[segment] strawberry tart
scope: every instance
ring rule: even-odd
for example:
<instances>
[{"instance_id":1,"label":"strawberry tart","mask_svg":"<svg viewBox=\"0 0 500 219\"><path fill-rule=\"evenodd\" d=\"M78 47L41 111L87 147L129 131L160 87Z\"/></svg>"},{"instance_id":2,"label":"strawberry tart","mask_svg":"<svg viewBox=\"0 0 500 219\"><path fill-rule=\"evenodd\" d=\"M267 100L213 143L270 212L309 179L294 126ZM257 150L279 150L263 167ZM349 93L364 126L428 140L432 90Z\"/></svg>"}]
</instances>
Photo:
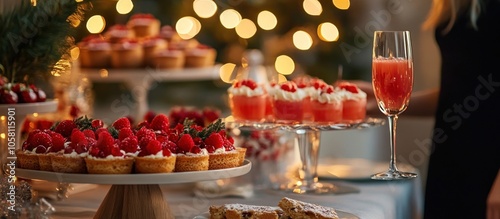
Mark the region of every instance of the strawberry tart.
<instances>
[{"instance_id":1,"label":"strawberry tart","mask_svg":"<svg viewBox=\"0 0 500 219\"><path fill-rule=\"evenodd\" d=\"M160 134L156 134L154 130L143 127L138 131L134 141L137 143L139 140L140 151L135 158L135 173L168 173L173 172L175 168L176 158L175 154L171 153L170 149L168 149L172 147L172 142L169 141L167 136Z\"/></svg>"},{"instance_id":2,"label":"strawberry tart","mask_svg":"<svg viewBox=\"0 0 500 219\"><path fill-rule=\"evenodd\" d=\"M355 84L347 82L342 82L337 85L338 90L343 94L343 121L348 122L358 122L366 118L366 114L367 94L357 87Z\"/></svg>"},{"instance_id":3,"label":"strawberry tart","mask_svg":"<svg viewBox=\"0 0 500 219\"><path fill-rule=\"evenodd\" d=\"M96 141L94 131L86 128L83 132L78 129L74 129L70 137L70 141L66 143L63 153L55 155L51 157L52 165L54 172L70 173L86 173L87 171L85 162L85 158L88 154L88 150L91 146L96 144Z\"/></svg>"},{"instance_id":4,"label":"strawberry tart","mask_svg":"<svg viewBox=\"0 0 500 219\"><path fill-rule=\"evenodd\" d=\"M52 138L48 132L51 132L48 130L35 130L29 133L27 140L23 144L21 150L16 150L16 155L18 160L18 164L20 168L26 169L41 170L39 159L40 155L44 154L44 158L42 158L42 162L44 162L44 170L51 170L50 158L47 152L49 147L50 149L53 145Z\"/></svg>"},{"instance_id":5,"label":"strawberry tart","mask_svg":"<svg viewBox=\"0 0 500 219\"><path fill-rule=\"evenodd\" d=\"M97 174L125 174L132 173L134 158L125 154L125 153L119 146L116 142L111 133L106 130L102 130L98 135L96 144L90 147L88 156L85 159L85 161L88 173Z\"/></svg>"},{"instance_id":6,"label":"strawberry tart","mask_svg":"<svg viewBox=\"0 0 500 219\"><path fill-rule=\"evenodd\" d=\"M194 141L191 135L186 133L187 134L181 134L177 142L177 147L178 147L176 156L177 156L175 167L176 172L198 171L209 170L209 157L207 149L201 149L199 146L195 145Z\"/></svg>"},{"instance_id":7,"label":"strawberry tart","mask_svg":"<svg viewBox=\"0 0 500 219\"><path fill-rule=\"evenodd\" d=\"M260 121L266 118L266 110L268 95L265 89L262 85L257 84L254 80L250 79L245 79L236 82L228 89L229 97L229 102L233 117L237 120Z\"/></svg>"}]
</instances>

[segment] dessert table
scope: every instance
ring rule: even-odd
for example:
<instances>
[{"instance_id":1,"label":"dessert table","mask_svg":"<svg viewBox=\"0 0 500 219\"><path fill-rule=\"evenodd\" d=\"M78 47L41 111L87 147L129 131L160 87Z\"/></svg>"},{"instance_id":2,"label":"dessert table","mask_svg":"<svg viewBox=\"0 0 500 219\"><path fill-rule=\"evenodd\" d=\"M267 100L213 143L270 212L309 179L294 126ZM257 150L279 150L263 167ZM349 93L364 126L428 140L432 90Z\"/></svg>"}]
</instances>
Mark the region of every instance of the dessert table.
<instances>
[{"instance_id":1,"label":"dessert table","mask_svg":"<svg viewBox=\"0 0 500 219\"><path fill-rule=\"evenodd\" d=\"M335 180L335 183L343 184L353 186L359 188L361 192L341 195L315 195L288 193L282 191L272 190L256 190L251 198L231 197L224 197L214 198L210 195L204 196L199 194L195 196L193 191L195 184L176 184L162 185L161 188L164 194L168 194L167 198L171 209L176 218L192 218L207 212L210 205L220 205L230 203L237 203L259 205L272 205L276 206L280 199L284 197L294 198L295 199L333 207L340 211L347 212L356 216L361 219L419 219L422 215L423 206L422 187L419 180L397 181L374 181L370 180L350 181ZM56 213L52 215L54 219L75 219L92 218L110 187L109 185L99 185L89 190L70 195L69 198L62 201L51 201L56 209Z\"/></svg>"}]
</instances>

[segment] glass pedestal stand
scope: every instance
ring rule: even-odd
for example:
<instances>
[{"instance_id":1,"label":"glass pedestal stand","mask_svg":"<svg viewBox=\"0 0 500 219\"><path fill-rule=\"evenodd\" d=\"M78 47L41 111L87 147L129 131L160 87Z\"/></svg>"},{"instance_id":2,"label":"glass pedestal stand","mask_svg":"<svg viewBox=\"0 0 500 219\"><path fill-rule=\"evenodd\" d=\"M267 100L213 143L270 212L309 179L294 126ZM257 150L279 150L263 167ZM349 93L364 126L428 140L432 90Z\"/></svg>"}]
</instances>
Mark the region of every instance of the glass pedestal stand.
<instances>
[{"instance_id":1,"label":"glass pedestal stand","mask_svg":"<svg viewBox=\"0 0 500 219\"><path fill-rule=\"evenodd\" d=\"M342 194L359 192L358 188L342 185L338 185L331 183L319 182L317 173L318 155L320 147L320 138L323 131L345 130L366 128L378 126L384 124L384 120L376 118L368 118L364 120L356 123L299 123L295 124L283 123L268 123L231 121L226 118L226 127L231 129L236 128L241 129L262 130L279 129L295 133L299 150L301 162L301 166L299 170L299 179L293 182L280 186L280 190L301 194Z\"/></svg>"}]
</instances>

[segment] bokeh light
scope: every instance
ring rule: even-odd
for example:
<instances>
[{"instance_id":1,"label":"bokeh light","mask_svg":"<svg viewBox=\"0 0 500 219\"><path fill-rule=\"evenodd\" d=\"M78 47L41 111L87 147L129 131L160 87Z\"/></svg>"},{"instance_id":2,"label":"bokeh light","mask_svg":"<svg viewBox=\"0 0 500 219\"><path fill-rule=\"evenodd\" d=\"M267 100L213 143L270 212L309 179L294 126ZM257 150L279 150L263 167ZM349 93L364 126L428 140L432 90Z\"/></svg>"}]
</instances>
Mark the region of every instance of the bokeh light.
<instances>
[{"instance_id":1,"label":"bokeh light","mask_svg":"<svg viewBox=\"0 0 500 219\"><path fill-rule=\"evenodd\" d=\"M189 16L185 16L187 17L183 17L178 20L175 26L175 28L179 36L183 39L190 39L194 37L200 32L201 28L201 24L196 18Z\"/></svg>"},{"instance_id":2,"label":"bokeh light","mask_svg":"<svg viewBox=\"0 0 500 219\"><path fill-rule=\"evenodd\" d=\"M277 24L277 19L275 15L272 12L265 10L258 14L257 21L258 24L262 29L267 30L271 30L275 28Z\"/></svg>"},{"instance_id":3,"label":"bokeh light","mask_svg":"<svg viewBox=\"0 0 500 219\"><path fill-rule=\"evenodd\" d=\"M296 48L300 50L307 50L311 47L313 43L312 38L307 32L303 31L296 31L293 35L293 43Z\"/></svg>"},{"instance_id":4,"label":"bokeh light","mask_svg":"<svg viewBox=\"0 0 500 219\"><path fill-rule=\"evenodd\" d=\"M236 65L232 63L226 63L220 67L219 74L222 81L226 83L232 83L232 81L231 77L235 69Z\"/></svg>"},{"instance_id":5,"label":"bokeh light","mask_svg":"<svg viewBox=\"0 0 500 219\"><path fill-rule=\"evenodd\" d=\"M195 12L199 17L204 18L209 18L213 16L216 12L217 11L217 7L216 3L212 0L195 0L193 3L193 8Z\"/></svg>"},{"instance_id":6,"label":"bokeh light","mask_svg":"<svg viewBox=\"0 0 500 219\"><path fill-rule=\"evenodd\" d=\"M73 47L70 51L70 55L72 60L77 60L80 54L80 48L77 46Z\"/></svg>"},{"instance_id":7,"label":"bokeh light","mask_svg":"<svg viewBox=\"0 0 500 219\"><path fill-rule=\"evenodd\" d=\"M134 6L132 1L130 0L119 0L116 5L116 9L119 14L127 14L131 12Z\"/></svg>"},{"instance_id":8,"label":"bokeh light","mask_svg":"<svg viewBox=\"0 0 500 219\"><path fill-rule=\"evenodd\" d=\"M339 31L337 27L333 24L329 22L324 22L326 23L323 23L318 26L317 33L320 39L324 41L329 42L337 41L339 38Z\"/></svg>"},{"instance_id":9,"label":"bokeh light","mask_svg":"<svg viewBox=\"0 0 500 219\"><path fill-rule=\"evenodd\" d=\"M240 23L235 27L236 32L241 38L248 39L255 35L255 34L257 30L256 26L254 22L248 19L242 19Z\"/></svg>"},{"instance_id":10,"label":"bokeh light","mask_svg":"<svg viewBox=\"0 0 500 219\"><path fill-rule=\"evenodd\" d=\"M230 29L234 28L241 22L242 18L241 14L237 11L233 9L227 9L222 12L219 17L221 23L225 28Z\"/></svg>"},{"instance_id":11,"label":"bokeh light","mask_svg":"<svg viewBox=\"0 0 500 219\"><path fill-rule=\"evenodd\" d=\"M104 17L100 15L94 15L88 19L86 26L88 31L93 34L101 33L104 29L106 24Z\"/></svg>"},{"instance_id":12,"label":"bokeh light","mask_svg":"<svg viewBox=\"0 0 500 219\"><path fill-rule=\"evenodd\" d=\"M303 3L303 8L306 13L313 16L319 16L322 12L322 7L321 3L317 0L304 0Z\"/></svg>"},{"instance_id":13,"label":"bokeh light","mask_svg":"<svg viewBox=\"0 0 500 219\"><path fill-rule=\"evenodd\" d=\"M292 58L286 55L281 55L277 57L275 63L275 68L277 72L284 75L288 75L292 74L295 69L295 64Z\"/></svg>"},{"instance_id":14,"label":"bokeh light","mask_svg":"<svg viewBox=\"0 0 500 219\"><path fill-rule=\"evenodd\" d=\"M343 10L347 10L350 6L350 0L333 0L333 2L334 6L338 8L339 9Z\"/></svg>"}]
</instances>

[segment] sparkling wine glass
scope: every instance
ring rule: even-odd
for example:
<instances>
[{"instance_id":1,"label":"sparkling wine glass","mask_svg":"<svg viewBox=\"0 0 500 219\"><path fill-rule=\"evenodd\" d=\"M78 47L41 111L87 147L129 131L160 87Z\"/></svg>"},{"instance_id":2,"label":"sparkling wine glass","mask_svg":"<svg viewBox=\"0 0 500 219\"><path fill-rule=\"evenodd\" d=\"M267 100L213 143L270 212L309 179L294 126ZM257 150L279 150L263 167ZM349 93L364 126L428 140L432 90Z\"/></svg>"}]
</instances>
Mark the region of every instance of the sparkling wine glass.
<instances>
[{"instance_id":1,"label":"sparkling wine glass","mask_svg":"<svg viewBox=\"0 0 500 219\"><path fill-rule=\"evenodd\" d=\"M413 85L413 68L412 49L409 31L375 31L374 35L372 69L372 82L375 96L380 110L387 116L390 130L390 142L391 152L389 170L373 175L371 179L384 180L412 179L418 175L414 173L404 172L398 170L396 164L396 126L398 115L405 111L409 103Z\"/></svg>"}]
</instances>

